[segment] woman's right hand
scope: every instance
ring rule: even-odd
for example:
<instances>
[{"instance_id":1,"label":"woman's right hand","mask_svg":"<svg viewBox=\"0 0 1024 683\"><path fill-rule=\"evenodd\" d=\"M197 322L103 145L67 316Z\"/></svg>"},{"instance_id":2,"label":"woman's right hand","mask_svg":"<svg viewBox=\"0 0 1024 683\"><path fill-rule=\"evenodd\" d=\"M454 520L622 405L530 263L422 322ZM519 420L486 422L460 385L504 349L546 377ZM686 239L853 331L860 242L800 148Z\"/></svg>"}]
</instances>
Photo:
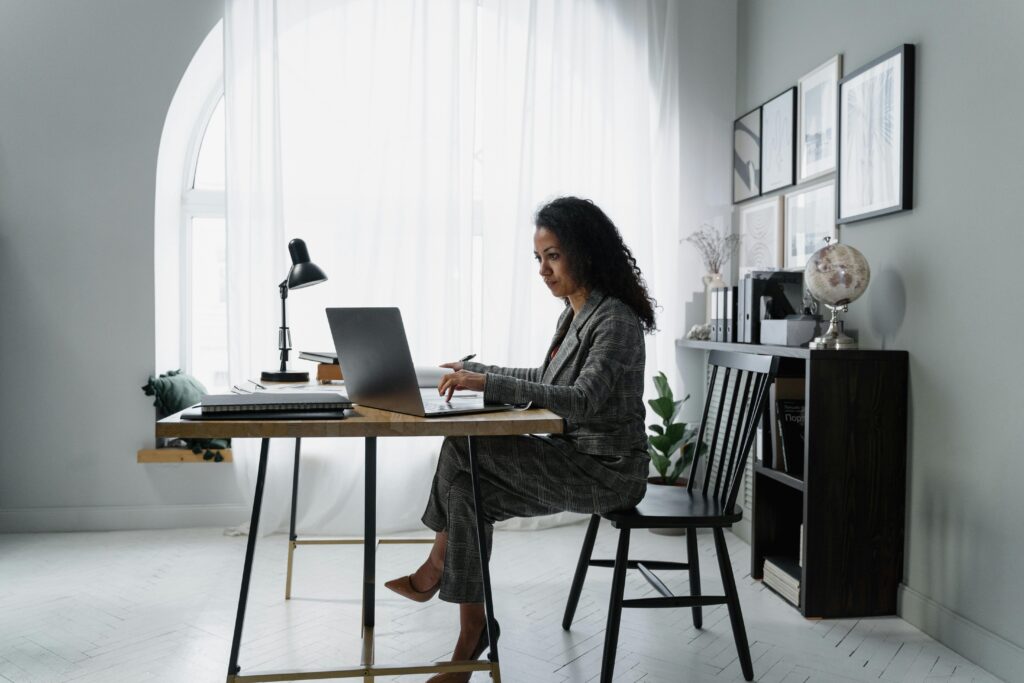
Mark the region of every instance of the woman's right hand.
<instances>
[{"instance_id":1,"label":"woman's right hand","mask_svg":"<svg viewBox=\"0 0 1024 683\"><path fill-rule=\"evenodd\" d=\"M455 372L461 371L463 368L463 363L458 361L454 362L444 363L439 366L440 367L452 369Z\"/></svg>"}]
</instances>

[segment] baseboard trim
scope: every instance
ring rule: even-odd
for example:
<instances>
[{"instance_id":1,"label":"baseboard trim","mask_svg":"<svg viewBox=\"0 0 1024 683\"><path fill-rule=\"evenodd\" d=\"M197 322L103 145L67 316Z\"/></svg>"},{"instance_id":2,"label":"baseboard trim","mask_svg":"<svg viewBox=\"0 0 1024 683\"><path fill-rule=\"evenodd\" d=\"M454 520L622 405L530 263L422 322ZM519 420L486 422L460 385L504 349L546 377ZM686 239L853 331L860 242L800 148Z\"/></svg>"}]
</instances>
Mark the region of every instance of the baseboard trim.
<instances>
[{"instance_id":1,"label":"baseboard trim","mask_svg":"<svg viewBox=\"0 0 1024 683\"><path fill-rule=\"evenodd\" d=\"M190 504L186 505L53 507L0 509L0 533L132 530L234 526L243 522L249 518L251 511L247 506L236 504Z\"/></svg>"},{"instance_id":2,"label":"baseboard trim","mask_svg":"<svg viewBox=\"0 0 1024 683\"><path fill-rule=\"evenodd\" d=\"M897 598L897 607L900 617L997 677L1007 681L1018 680L1024 668L1024 649L905 585L900 583Z\"/></svg>"}]
</instances>

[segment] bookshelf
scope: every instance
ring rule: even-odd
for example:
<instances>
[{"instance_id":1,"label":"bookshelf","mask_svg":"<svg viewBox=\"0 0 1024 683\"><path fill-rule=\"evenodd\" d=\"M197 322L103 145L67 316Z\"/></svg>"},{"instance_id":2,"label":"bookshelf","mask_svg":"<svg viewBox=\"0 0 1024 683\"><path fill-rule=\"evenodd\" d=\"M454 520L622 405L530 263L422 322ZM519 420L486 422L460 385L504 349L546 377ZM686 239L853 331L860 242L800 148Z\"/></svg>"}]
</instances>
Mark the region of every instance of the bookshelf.
<instances>
[{"instance_id":1,"label":"bookshelf","mask_svg":"<svg viewBox=\"0 0 1024 683\"><path fill-rule=\"evenodd\" d=\"M765 557L790 559L800 567L800 611L807 617L844 618L896 614L896 594L903 572L907 438L908 353L904 351L872 350L832 351L750 344L678 340L677 347L698 350L723 350L779 356L779 377L803 377L805 388L804 463L802 479L756 462L752 466L751 576L763 579ZM763 419L761 453L772 453L768 416ZM801 557L801 525L804 534Z\"/></svg>"}]
</instances>

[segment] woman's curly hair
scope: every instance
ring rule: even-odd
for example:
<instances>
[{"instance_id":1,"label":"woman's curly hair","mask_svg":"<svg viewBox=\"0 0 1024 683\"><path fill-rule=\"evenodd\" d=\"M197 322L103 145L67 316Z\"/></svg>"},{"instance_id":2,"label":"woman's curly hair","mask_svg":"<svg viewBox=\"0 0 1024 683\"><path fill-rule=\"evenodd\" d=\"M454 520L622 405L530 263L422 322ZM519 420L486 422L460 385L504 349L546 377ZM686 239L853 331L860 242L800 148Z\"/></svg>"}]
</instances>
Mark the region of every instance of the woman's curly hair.
<instances>
[{"instance_id":1,"label":"woman's curly hair","mask_svg":"<svg viewBox=\"0 0 1024 683\"><path fill-rule=\"evenodd\" d=\"M556 235L566 256L569 271L575 281L587 289L597 289L626 303L638 315L644 332L649 333L656 331L654 309L656 302L649 294L646 283L631 251L624 242L618 229L605 213L591 201L574 197L561 197L550 202L538 210L534 221L537 228L546 228Z\"/></svg>"}]
</instances>

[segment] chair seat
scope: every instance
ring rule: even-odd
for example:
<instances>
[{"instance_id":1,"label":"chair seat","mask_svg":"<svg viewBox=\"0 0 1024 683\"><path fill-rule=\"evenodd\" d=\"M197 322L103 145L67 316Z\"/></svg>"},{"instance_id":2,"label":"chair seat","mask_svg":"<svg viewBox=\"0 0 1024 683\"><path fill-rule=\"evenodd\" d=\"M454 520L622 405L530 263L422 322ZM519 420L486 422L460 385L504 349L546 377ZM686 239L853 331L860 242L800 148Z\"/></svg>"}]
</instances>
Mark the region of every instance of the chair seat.
<instances>
[{"instance_id":1,"label":"chair seat","mask_svg":"<svg viewBox=\"0 0 1024 683\"><path fill-rule=\"evenodd\" d=\"M737 505L727 512L724 505L712 497L696 492L691 493L683 486L649 485L644 499L633 509L607 513L602 516L609 520L614 528L670 528L693 527L726 527L742 519L742 509Z\"/></svg>"}]
</instances>

